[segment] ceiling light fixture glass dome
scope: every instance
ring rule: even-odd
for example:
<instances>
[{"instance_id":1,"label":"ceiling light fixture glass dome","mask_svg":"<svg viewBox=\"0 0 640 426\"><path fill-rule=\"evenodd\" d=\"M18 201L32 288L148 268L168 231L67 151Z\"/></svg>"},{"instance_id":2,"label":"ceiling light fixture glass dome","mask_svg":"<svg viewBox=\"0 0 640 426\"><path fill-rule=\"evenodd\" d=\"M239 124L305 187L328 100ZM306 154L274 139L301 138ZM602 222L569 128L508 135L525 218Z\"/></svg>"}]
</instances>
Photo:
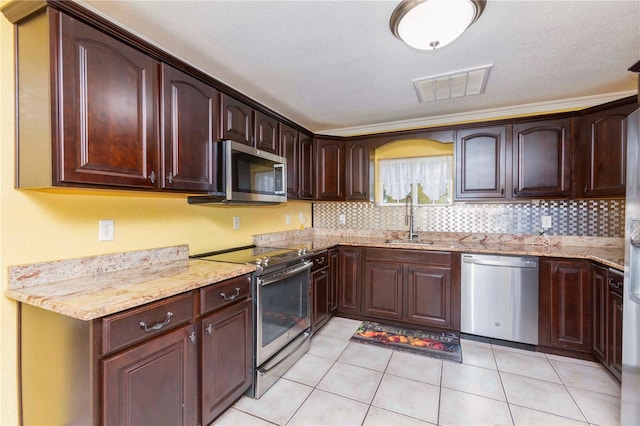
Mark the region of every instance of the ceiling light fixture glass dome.
<instances>
[{"instance_id":1,"label":"ceiling light fixture glass dome","mask_svg":"<svg viewBox=\"0 0 640 426\"><path fill-rule=\"evenodd\" d=\"M474 22L478 19L485 7L487 0L403 0L396 8L390 17L390 29L395 36L413 48L424 50L433 50L447 45L456 39Z\"/></svg>"}]
</instances>

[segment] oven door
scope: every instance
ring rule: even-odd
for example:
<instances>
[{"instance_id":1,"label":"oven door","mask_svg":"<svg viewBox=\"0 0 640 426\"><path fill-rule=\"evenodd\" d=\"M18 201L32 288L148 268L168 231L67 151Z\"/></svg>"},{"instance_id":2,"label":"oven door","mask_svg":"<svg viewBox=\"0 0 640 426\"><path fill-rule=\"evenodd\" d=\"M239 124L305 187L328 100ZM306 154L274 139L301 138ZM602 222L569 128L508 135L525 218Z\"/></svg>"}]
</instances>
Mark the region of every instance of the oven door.
<instances>
[{"instance_id":1,"label":"oven door","mask_svg":"<svg viewBox=\"0 0 640 426\"><path fill-rule=\"evenodd\" d=\"M304 263L276 271L257 277L256 296L256 367L261 365L300 334L310 327L310 306L309 302L310 288L310 272L311 262Z\"/></svg>"}]
</instances>

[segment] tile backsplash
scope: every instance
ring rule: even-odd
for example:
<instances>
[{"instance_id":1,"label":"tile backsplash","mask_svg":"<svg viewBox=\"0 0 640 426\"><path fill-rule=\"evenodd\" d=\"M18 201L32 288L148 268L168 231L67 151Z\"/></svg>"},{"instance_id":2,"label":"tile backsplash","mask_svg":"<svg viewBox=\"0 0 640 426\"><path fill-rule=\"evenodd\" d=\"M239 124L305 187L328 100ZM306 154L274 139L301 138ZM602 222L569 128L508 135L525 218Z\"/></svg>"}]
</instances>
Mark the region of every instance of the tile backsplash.
<instances>
[{"instance_id":1,"label":"tile backsplash","mask_svg":"<svg viewBox=\"0 0 640 426\"><path fill-rule=\"evenodd\" d=\"M415 207L415 225L419 231L436 232L491 233L531 234L540 232L542 216L551 216L552 226L545 232L549 235L562 235L623 238L624 233L625 200L599 200L542 200L524 203L461 203L444 207ZM405 207L377 206L372 203L340 202L314 203L313 208L313 226L320 228L343 229L359 229L404 230L409 229L405 222ZM340 223L340 215L344 215L345 223Z\"/></svg>"}]
</instances>

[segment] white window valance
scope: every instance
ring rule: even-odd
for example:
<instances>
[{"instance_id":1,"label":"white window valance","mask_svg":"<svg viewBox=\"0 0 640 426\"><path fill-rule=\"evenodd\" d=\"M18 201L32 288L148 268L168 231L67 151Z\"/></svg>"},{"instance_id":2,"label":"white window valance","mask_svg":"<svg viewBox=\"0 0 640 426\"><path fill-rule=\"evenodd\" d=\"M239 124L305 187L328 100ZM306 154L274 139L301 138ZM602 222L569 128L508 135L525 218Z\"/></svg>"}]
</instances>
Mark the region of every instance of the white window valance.
<instances>
[{"instance_id":1,"label":"white window valance","mask_svg":"<svg viewBox=\"0 0 640 426\"><path fill-rule=\"evenodd\" d=\"M448 185L452 179L452 155L438 156L395 159L383 159L379 161L380 181L386 194L396 200L401 200L411 193L413 184L420 184L424 193L430 200L435 201L447 194Z\"/></svg>"}]
</instances>

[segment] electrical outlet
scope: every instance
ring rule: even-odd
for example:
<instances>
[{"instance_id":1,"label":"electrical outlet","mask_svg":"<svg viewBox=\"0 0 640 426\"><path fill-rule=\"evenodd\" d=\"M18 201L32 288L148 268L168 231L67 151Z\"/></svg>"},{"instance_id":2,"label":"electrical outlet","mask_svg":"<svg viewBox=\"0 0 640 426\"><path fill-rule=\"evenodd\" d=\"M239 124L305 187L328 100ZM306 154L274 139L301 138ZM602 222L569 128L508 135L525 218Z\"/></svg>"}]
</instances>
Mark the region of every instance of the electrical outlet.
<instances>
[{"instance_id":1,"label":"electrical outlet","mask_svg":"<svg viewBox=\"0 0 640 426\"><path fill-rule=\"evenodd\" d=\"M240 229L240 218L238 216L234 216L233 219L233 229L236 230Z\"/></svg>"},{"instance_id":2,"label":"electrical outlet","mask_svg":"<svg viewBox=\"0 0 640 426\"><path fill-rule=\"evenodd\" d=\"M547 215L543 215L541 219L541 225L542 229L548 229L552 227L552 217Z\"/></svg>"},{"instance_id":3,"label":"electrical outlet","mask_svg":"<svg viewBox=\"0 0 640 426\"><path fill-rule=\"evenodd\" d=\"M99 220L99 241L110 241L114 240L114 220Z\"/></svg>"},{"instance_id":4,"label":"electrical outlet","mask_svg":"<svg viewBox=\"0 0 640 426\"><path fill-rule=\"evenodd\" d=\"M339 217L339 223L341 224L345 224L346 222L346 218L345 214L340 214Z\"/></svg>"},{"instance_id":5,"label":"electrical outlet","mask_svg":"<svg viewBox=\"0 0 640 426\"><path fill-rule=\"evenodd\" d=\"M299 215L299 222L303 224L304 224L305 220L305 218L304 213L300 212Z\"/></svg>"},{"instance_id":6,"label":"electrical outlet","mask_svg":"<svg viewBox=\"0 0 640 426\"><path fill-rule=\"evenodd\" d=\"M289 214L288 213L285 217L285 221L286 225L290 225L291 223L291 215Z\"/></svg>"}]
</instances>

